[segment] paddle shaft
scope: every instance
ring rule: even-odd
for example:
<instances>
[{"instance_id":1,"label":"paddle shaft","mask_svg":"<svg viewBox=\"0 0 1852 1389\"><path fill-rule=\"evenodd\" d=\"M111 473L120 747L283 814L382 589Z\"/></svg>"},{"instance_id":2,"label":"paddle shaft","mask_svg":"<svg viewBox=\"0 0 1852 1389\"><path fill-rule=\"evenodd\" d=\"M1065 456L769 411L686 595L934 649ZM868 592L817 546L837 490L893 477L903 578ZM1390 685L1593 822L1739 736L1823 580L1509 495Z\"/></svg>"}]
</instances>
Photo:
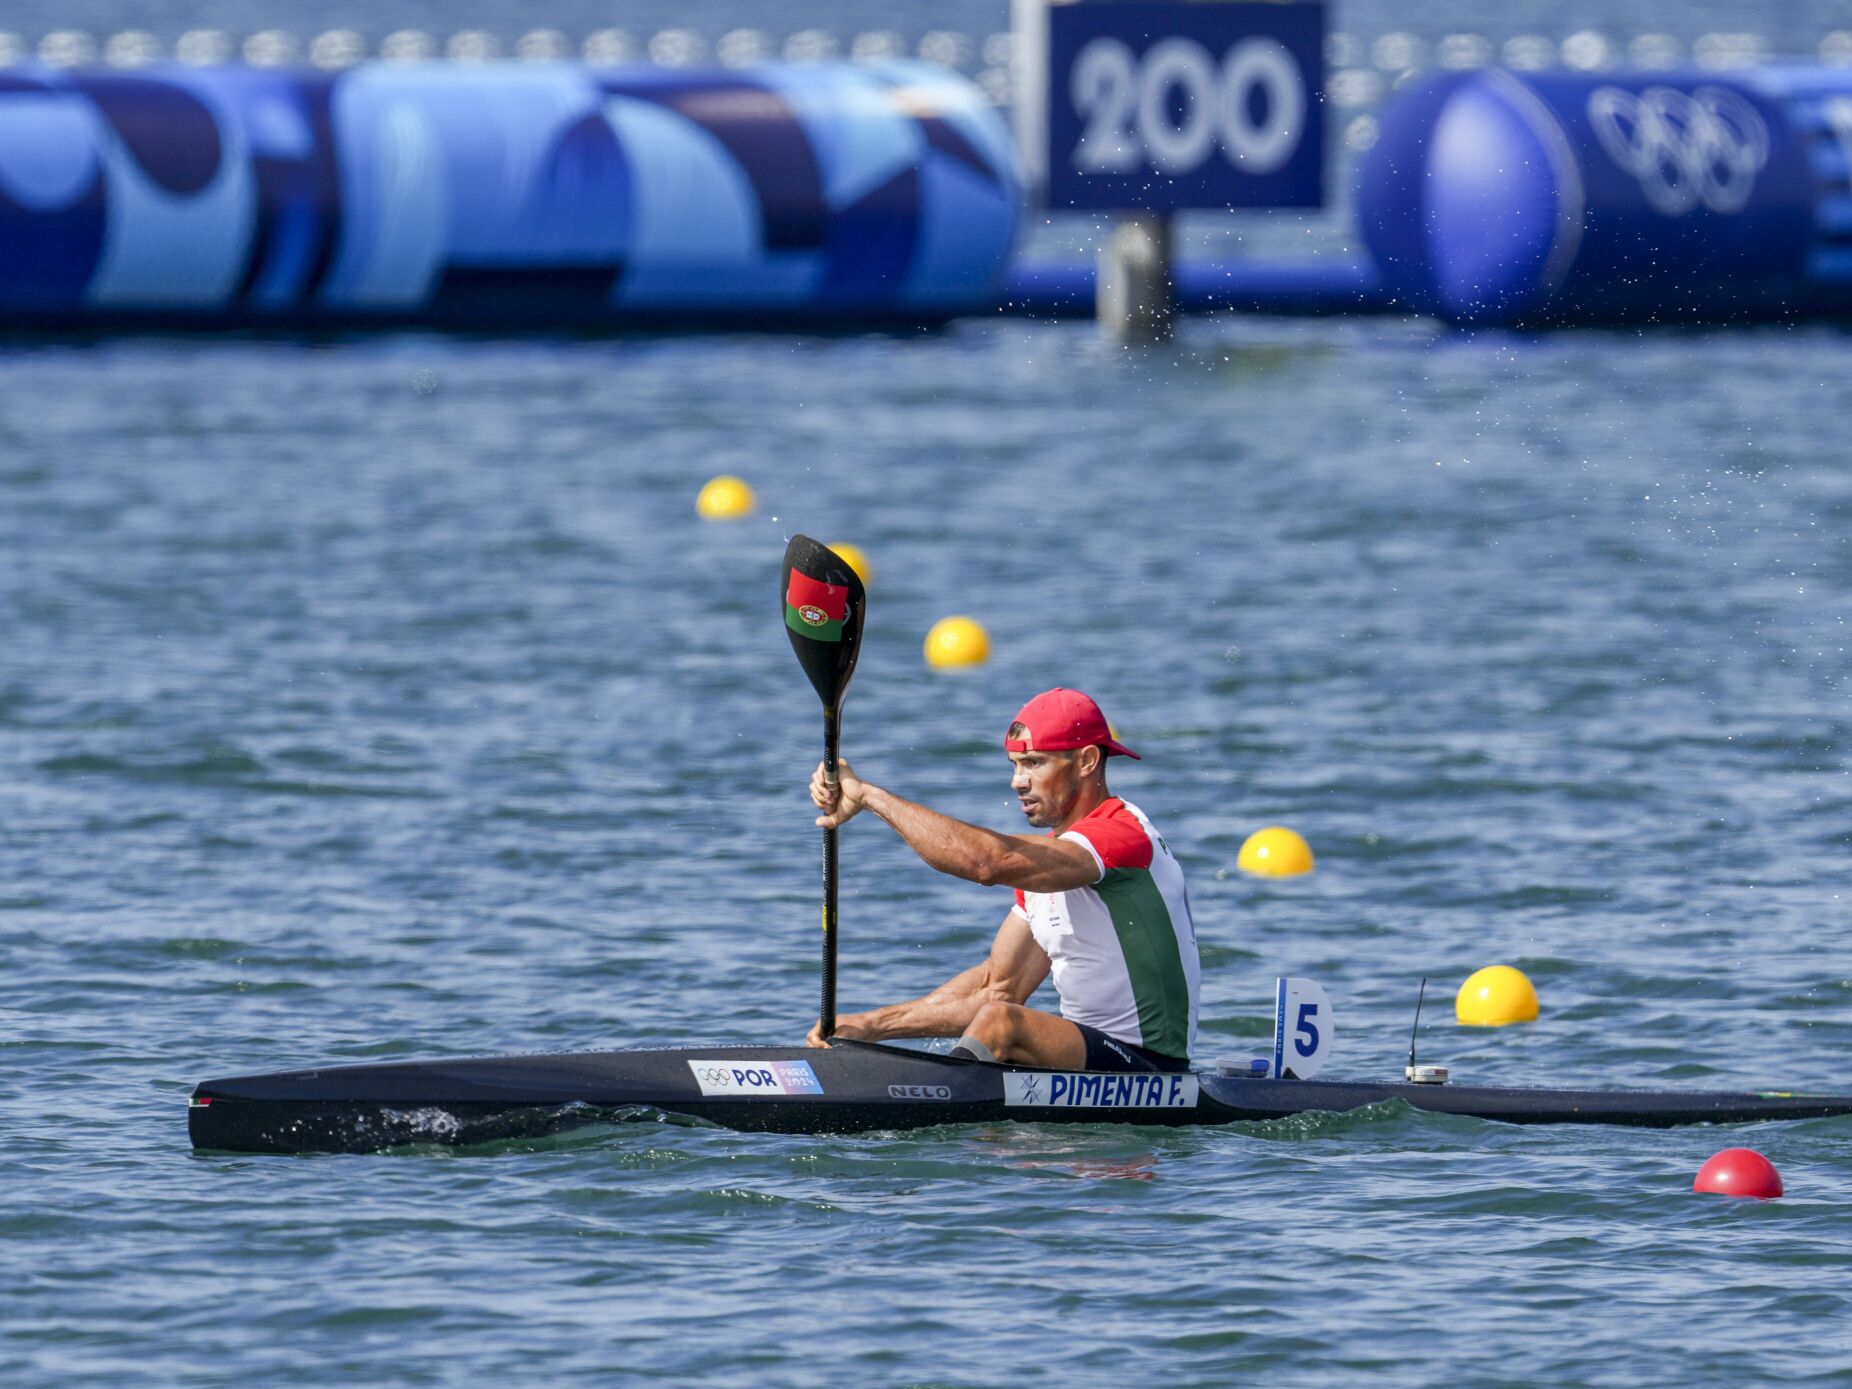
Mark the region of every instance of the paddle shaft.
<instances>
[{"instance_id":1,"label":"paddle shaft","mask_svg":"<svg viewBox=\"0 0 1852 1389\"><path fill-rule=\"evenodd\" d=\"M824 892L823 925L824 936L820 1019L820 1036L827 1038L834 1034L836 1019L835 1006L837 959L838 891L838 840L836 827L827 827L824 831L823 854ZM838 786L839 716L837 706L826 705L824 711L825 729L823 770L826 785L833 789Z\"/></svg>"}]
</instances>

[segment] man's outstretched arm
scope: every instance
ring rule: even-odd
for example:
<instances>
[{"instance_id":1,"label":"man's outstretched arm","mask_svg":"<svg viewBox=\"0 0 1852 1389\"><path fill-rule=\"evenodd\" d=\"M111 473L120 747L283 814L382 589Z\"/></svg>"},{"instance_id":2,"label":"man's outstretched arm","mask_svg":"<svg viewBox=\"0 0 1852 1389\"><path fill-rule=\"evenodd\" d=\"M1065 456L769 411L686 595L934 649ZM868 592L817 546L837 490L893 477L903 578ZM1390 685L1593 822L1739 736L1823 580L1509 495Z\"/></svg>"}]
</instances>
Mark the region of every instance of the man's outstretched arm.
<instances>
[{"instance_id":1,"label":"man's outstretched arm","mask_svg":"<svg viewBox=\"0 0 1852 1389\"><path fill-rule=\"evenodd\" d=\"M1072 841L1055 838L1008 835L950 817L858 778L845 760L838 763L839 786L827 787L820 764L811 782L812 801L824 812L815 822L822 827L837 827L865 808L891 826L921 859L940 872L984 885L1003 885L1031 892L1052 893L1097 883L1101 874L1100 864L1088 849Z\"/></svg>"},{"instance_id":2,"label":"man's outstretched arm","mask_svg":"<svg viewBox=\"0 0 1852 1389\"><path fill-rule=\"evenodd\" d=\"M1022 914L1012 910L1001 926L986 961L962 972L921 998L855 1014L839 1015L834 1036L857 1040L877 1041L897 1037L962 1036L982 1005L994 1001L1023 1004L1050 973L1050 960L1036 943ZM827 1046L815 1024L806 1039L810 1046Z\"/></svg>"}]
</instances>

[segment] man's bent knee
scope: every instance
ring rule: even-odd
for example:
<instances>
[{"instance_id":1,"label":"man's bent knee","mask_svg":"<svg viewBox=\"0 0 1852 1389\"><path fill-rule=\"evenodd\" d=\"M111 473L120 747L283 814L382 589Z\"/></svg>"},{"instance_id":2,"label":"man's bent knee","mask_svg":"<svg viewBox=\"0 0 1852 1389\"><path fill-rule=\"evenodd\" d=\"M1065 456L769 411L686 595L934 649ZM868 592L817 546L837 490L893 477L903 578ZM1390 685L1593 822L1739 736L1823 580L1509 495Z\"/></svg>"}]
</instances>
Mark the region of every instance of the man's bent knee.
<instances>
[{"instance_id":1,"label":"man's bent knee","mask_svg":"<svg viewBox=\"0 0 1852 1389\"><path fill-rule=\"evenodd\" d=\"M1014 1038L1017 1031L1017 1018L1022 1010L1017 1005L992 1000L979 1008L966 1030L967 1034L979 1037L994 1051Z\"/></svg>"},{"instance_id":2,"label":"man's bent knee","mask_svg":"<svg viewBox=\"0 0 1852 1389\"><path fill-rule=\"evenodd\" d=\"M998 1001L991 1001L980 1006L951 1053L982 1061L995 1062L1013 1059L1014 1045L1019 1035L1018 1019L1023 1011L1018 1006Z\"/></svg>"}]
</instances>

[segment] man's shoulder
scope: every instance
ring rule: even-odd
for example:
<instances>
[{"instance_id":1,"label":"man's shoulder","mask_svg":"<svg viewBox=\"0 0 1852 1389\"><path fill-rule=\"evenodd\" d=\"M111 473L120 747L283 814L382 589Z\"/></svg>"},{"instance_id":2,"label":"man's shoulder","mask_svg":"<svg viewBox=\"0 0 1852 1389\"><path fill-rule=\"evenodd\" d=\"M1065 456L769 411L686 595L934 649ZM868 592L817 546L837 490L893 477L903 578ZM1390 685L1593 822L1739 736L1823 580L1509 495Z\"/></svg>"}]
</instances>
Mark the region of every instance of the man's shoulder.
<instances>
[{"instance_id":1,"label":"man's shoulder","mask_svg":"<svg viewBox=\"0 0 1852 1389\"><path fill-rule=\"evenodd\" d=\"M1113 796L1103 801L1077 823L1076 828L1086 825L1107 825L1124 828L1154 840L1160 837L1149 816L1134 804L1121 797Z\"/></svg>"},{"instance_id":2,"label":"man's shoulder","mask_svg":"<svg viewBox=\"0 0 1852 1389\"><path fill-rule=\"evenodd\" d=\"M1074 824L1067 833L1086 839L1100 860L1104 870L1150 867L1156 835L1140 811L1119 797L1109 797Z\"/></svg>"}]
</instances>

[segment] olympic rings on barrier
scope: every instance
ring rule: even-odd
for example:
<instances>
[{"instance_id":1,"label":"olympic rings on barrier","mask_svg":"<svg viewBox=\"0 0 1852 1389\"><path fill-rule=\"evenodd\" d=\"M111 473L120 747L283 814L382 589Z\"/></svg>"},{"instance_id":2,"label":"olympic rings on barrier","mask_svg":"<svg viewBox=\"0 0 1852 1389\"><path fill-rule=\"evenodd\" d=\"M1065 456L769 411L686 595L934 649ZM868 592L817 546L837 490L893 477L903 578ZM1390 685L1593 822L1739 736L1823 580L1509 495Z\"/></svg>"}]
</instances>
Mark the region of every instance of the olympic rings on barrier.
<instances>
[{"instance_id":1,"label":"olympic rings on barrier","mask_svg":"<svg viewBox=\"0 0 1852 1389\"><path fill-rule=\"evenodd\" d=\"M1770 146L1767 124L1752 104L1737 92L1714 86L1699 87L1689 94L1668 87L1650 87L1637 95L1611 85L1589 95L1587 113L1601 144L1616 164L1634 175L1651 207L1669 217L1681 217L1701 205L1718 214L1736 214L1748 203L1758 174L1768 161Z\"/></svg>"}]
</instances>

